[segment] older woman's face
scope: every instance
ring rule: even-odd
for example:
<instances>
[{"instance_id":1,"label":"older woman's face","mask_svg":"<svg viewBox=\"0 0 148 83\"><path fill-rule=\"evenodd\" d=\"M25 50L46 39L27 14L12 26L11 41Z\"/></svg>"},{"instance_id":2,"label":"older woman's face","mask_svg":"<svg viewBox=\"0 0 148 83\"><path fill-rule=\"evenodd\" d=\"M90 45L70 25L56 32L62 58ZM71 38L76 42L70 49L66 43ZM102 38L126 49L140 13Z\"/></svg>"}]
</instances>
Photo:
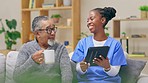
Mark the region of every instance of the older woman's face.
<instances>
[{"instance_id":1,"label":"older woman's face","mask_svg":"<svg viewBox=\"0 0 148 83\"><path fill-rule=\"evenodd\" d=\"M55 29L55 27L51 21L42 21L41 24L42 22L42 27L39 32L38 37L39 35L38 42L44 44L48 44L48 40L51 39L51 40L55 40L55 37L56 31L54 31Z\"/></svg>"},{"instance_id":2,"label":"older woman's face","mask_svg":"<svg viewBox=\"0 0 148 83\"><path fill-rule=\"evenodd\" d=\"M90 11L87 21L87 26L89 29L91 33L95 33L99 31L99 29L103 27L103 24L101 18L102 20L102 17L98 12L94 11Z\"/></svg>"}]
</instances>

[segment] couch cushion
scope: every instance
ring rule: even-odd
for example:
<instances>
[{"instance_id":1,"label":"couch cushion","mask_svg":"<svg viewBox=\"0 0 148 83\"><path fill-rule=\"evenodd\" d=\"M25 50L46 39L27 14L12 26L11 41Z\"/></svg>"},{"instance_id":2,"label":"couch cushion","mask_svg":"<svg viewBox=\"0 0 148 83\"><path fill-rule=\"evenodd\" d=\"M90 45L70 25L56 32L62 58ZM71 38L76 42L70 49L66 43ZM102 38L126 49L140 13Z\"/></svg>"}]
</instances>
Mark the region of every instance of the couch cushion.
<instances>
[{"instance_id":1,"label":"couch cushion","mask_svg":"<svg viewBox=\"0 0 148 83\"><path fill-rule=\"evenodd\" d=\"M0 83L4 83L5 81L5 66L6 62L5 64L6 60L5 62L5 56L4 55L0 53Z\"/></svg>"},{"instance_id":2,"label":"couch cushion","mask_svg":"<svg viewBox=\"0 0 148 83\"><path fill-rule=\"evenodd\" d=\"M18 51L11 51L7 54L6 65L6 79L5 83L15 83L13 79L13 72L15 67L16 61L18 55Z\"/></svg>"},{"instance_id":3,"label":"couch cushion","mask_svg":"<svg viewBox=\"0 0 148 83\"><path fill-rule=\"evenodd\" d=\"M127 64L129 65L125 66L122 66L120 70L119 75L121 76L121 80L122 82L120 83L136 83L136 82L138 78L138 77L143 69L146 63L146 61L142 61L138 60L127 59Z\"/></svg>"}]
</instances>

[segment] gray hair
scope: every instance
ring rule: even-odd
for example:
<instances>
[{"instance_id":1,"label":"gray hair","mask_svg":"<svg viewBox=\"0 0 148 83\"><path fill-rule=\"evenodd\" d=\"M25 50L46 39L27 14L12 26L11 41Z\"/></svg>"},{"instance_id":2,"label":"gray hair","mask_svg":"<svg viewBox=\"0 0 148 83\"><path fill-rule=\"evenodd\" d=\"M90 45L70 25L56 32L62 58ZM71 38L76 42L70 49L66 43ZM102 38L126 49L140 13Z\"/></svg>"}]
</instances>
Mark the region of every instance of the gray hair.
<instances>
[{"instance_id":1,"label":"gray hair","mask_svg":"<svg viewBox=\"0 0 148 83\"><path fill-rule=\"evenodd\" d=\"M32 22L32 31L34 31L38 29L41 29L42 26L41 21L44 21L49 20L48 16L38 16L34 18Z\"/></svg>"}]
</instances>

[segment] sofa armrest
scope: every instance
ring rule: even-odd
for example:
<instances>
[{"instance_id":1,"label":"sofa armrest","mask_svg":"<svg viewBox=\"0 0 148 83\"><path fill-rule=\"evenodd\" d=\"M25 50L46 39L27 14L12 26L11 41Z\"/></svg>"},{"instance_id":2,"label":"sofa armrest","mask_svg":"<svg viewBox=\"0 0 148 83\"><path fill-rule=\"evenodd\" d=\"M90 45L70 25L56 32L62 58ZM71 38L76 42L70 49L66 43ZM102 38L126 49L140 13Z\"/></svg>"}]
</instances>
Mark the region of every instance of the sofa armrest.
<instances>
[{"instance_id":1,"label":"sofa armrest","mask_svg":"<svg viewBox=\"0 0 148 83\"><path fill-rule=\"evenodd\" d=\"M137 83L148 83L148 74L141 74L138 78Z\"/></svg>"},{"instance_id":2,"label":"sofa armrest","mask_svg":"<svg viewBox=\"0 0 148 83\"><path fill-rule=\"evenodd\" d=\"M5 73L6 67L5 66L6 64L5 57L6 59L5 55L0 53L0 83L4 83L5 81Z\"/></svg>"}]
</instances>

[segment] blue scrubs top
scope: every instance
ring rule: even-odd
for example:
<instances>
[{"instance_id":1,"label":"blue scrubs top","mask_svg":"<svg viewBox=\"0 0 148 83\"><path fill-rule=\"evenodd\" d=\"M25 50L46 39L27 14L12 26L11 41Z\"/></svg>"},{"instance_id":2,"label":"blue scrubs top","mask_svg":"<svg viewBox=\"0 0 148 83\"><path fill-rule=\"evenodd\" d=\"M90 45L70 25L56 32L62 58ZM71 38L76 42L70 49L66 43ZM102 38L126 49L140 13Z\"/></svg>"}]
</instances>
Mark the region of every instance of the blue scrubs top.
<instances>
[{"instance_id":1,"label":"blue scrubs top","mask_svg":"<svg viewBox=\"0 0 148 83\"><path fill-rule=\"evenodd\" d=\"M114 76L110 76L104 72L102 67L100 66L91 66L88 68L86 73L82 75L82 74L77 73L78 81L80 83L121 83L121 79L119 75ZM104 46L108 46L110 47L107 57L109 58L110 62L111 65L114 66L120 66L128 64L126 62L126 58L125 58L123 50L120 42L111 37L108 37L104 45ZM86 56L88 48L90 47L94 47L93 40L92 41L93 37L94 36L89 36L89 37L81 39L78 43L75 49L74 53L72 57L72 61L76 62L80 62L84 60Z\"/></svg>"}]
</instances>

